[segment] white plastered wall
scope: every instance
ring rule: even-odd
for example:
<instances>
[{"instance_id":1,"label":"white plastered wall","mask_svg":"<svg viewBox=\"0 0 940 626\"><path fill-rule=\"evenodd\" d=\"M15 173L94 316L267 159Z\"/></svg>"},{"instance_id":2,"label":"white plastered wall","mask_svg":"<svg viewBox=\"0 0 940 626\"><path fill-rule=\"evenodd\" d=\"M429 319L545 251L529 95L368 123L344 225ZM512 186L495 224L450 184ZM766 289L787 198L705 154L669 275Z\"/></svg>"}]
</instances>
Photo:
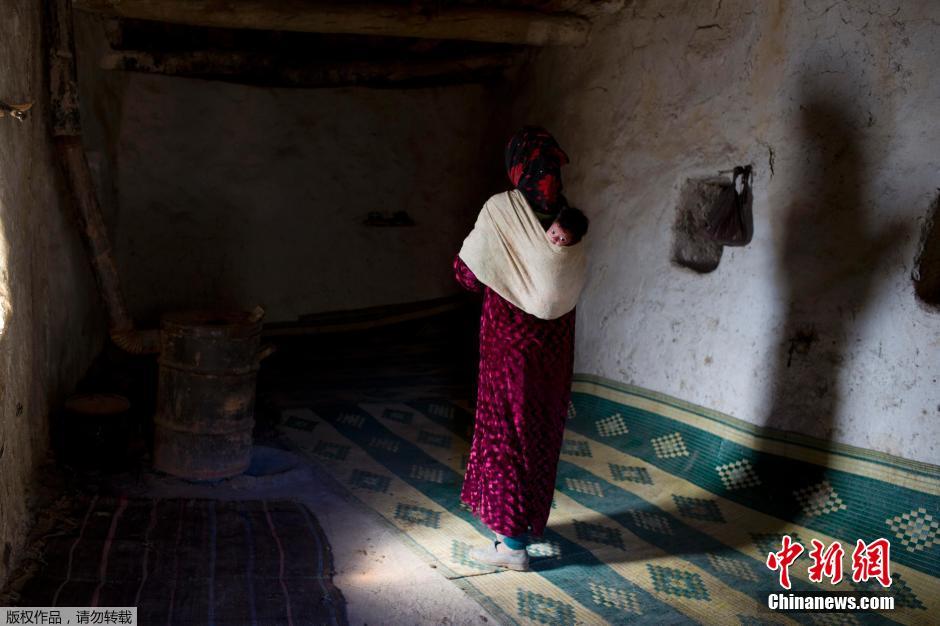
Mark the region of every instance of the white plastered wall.
<instances>
[{"instance_id":1,"label":"white plastered wall","mask_svg":"<svg viewBox=\"0 0 940 626\"><path fill-rule=\"evenodd\" d=\"M922 222L940 187L940 74L940 5L934 2L714 2L642 1L595 26L590 45L578 50L543 50L522 73L514 120L548 126L573 159L564 172L568 198L591 216L592 276L579 308L576 370L654 389L753 422L933 463L940 463L940 312L921 305L915 297L910 275ZM670 263L671 229L682 181L744 163L755 164L755 236L749 247L726 249L719 268L701 276Z\"/></svg>"}]
</instances>

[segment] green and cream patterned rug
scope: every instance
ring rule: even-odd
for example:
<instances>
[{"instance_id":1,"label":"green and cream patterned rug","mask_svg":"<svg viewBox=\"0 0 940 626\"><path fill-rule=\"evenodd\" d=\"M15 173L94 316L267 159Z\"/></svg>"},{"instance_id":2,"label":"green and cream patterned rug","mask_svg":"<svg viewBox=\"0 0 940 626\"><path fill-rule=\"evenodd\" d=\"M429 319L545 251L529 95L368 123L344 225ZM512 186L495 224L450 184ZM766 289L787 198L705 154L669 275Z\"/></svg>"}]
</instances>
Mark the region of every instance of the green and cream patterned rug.
<instances>
[{"instance_id":1,"label":"green and cream patterned rug","mask_svg":"<svg viewBox=\"0 0 940 626\"><path fill-rule=\"evenodd\" d=\"M283 409L280 429L293 446L318 462L356 497L400 530L413 547L505 624L674 624L696 622L711 624L940 624L940 468L834 444L762 430L742 421L651 392L582 375L576 376L549 527L541 543L530 546L533 572L494 571L467 559L467 550L492 536L458 500L472 425L472 408L435 389L414 385L400 390L380 389L356 402L310 403ZM842 591L878 594L878 582L853 583L851 554L857 539L869 542L884 536L891 542L891 585L885 593L895 598L895 610L878 612L784 613L767 609L767 594L782 592L775 573L765 565L768 553L780 550L784 534L803 544L807 550L790 568L793 593ZM845 579L838 585L810 583L807 568L811 539L843 544Z\"/></svg>"}]
</instances>

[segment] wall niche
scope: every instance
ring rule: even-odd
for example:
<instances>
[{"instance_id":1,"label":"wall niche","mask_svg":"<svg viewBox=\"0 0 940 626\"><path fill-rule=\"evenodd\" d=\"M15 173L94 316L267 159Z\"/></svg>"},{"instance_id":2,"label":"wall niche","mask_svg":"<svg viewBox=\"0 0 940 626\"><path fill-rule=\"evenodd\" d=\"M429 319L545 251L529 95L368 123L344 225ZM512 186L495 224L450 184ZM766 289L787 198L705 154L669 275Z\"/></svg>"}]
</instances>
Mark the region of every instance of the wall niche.
<instances>
[{"instance_id":1,"label":"wall niche","mask_svg":"<svg viewBox=\"0 0 940 626\"><path fill-rule=\"evenodd\" d=\"M716 202L723 187L729 183L725 177L710 177L706 178L687 179L681 190L676 211L676 218L673 228L673 240L672 259L674 263L700 273L708 273L716 269L720 262L724 246L710 239L705 233L707 209Z\"/></svg>"},{"instance_id":2,"label":"wall niche","mask_svg":"<svg viewBox=\"0 0 940 626\"><path fill-rule=\"evenodd\" d=\"M720 176L687 179L681 190L673 230L672 262L700 273L709 273L719 266L724 246L743 246L750 242L753 231L751 176L752 166L736 167L731 178Z\"/></svg>"},{"instance_id":3,"label":"wall niche","mask_svg":"<svg viewBox=\"0 0 940 626\"><path fill-rule=\"evenodd\" d=\"M922 229L921 238L912 273L916 297L924 303L933 307L940 308L940 192L929 210Z\"/></svg>"}]
</instances>

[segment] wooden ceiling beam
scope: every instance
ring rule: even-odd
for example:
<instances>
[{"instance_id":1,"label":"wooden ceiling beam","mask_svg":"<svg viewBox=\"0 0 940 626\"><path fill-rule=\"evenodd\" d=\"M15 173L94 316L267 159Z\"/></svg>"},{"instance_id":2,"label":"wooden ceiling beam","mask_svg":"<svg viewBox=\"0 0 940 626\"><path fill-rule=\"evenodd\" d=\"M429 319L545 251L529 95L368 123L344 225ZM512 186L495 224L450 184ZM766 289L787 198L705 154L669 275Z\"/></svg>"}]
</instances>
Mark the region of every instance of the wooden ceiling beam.
<instances>
[{"instance_id":1,"label":"wooden ceiling beam","mask_svg":"<svg viewBox=\"0 0 940 626\"><path fill-rule=\"evenodd\" d=\"M615 13L621 11L634 0L543 0L537 4L539 10L547 12L558 12L575 14L591 18Z\"/></svg>"},{"instance_id":2,"label":"wooden ceiling beam","mask_svg":"<svg viewBox=\"0 0 940 626\"><path fill-rule=\"evenodd\" d=\"M171 53L154 53L138 51L116 51L103 56L99 66L108 70L127 71L278 87L313 88L358 85L382 87L406 84L426 84L438 81L470 81L497 74L512 64L514 58L508 54L484 54L445 59L403 61L367 61L324 63L310 63L293 67L286 65L281 57L254 52L202 51Z\"/></svg>"},{"instance_id":3,"label":"wooden ceiling beam","mask_svg":"<svg viewBox=\"0 0 940 626\"><path fill-rule=\"evenodd\" d=\"M579 16L547 14L538 12L477 7L456 7L424 12L404 6L373 4L318 4L303 0L72 0L75 9L116 17L158 21L200 26L285 31L444 39L537 46L579 46L586 43L591 21Z\"/></svg>"}]
</instances>

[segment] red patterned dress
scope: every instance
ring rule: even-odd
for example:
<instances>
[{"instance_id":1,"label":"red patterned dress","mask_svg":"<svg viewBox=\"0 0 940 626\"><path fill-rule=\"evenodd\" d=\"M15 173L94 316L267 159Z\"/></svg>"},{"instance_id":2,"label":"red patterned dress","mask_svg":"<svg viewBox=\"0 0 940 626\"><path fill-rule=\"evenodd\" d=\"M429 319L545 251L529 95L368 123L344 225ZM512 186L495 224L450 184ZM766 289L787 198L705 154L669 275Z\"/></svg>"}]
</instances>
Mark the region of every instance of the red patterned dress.
<instances>
[{"instance_id":1,"label":"red patterned dress","mask_svg":"<svg viewBox=\"0 0 940 626\"><path fill-rule=\"evenodd\" d=\"M473 440L460 499L494 532L508 536L516 536L529 532L536 536L542 535L549 516L571 389L575 323L575 310L553 320L543 320L524 312L481 283L458 256L454 263L456 279L466 289L483 294L480 334L480 359L478 392Z\"/></svg>"}]
</instances>

